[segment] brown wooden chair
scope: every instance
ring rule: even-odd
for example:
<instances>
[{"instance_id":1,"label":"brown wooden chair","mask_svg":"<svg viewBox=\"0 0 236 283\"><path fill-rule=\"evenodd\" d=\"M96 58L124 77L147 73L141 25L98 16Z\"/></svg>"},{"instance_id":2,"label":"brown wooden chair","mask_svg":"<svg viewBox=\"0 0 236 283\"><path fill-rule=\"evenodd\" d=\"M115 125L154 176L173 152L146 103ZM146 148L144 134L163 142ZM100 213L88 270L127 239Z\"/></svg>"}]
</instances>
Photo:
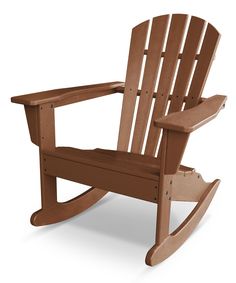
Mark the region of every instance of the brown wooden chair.
<instances>
[{"instance_id":1,"label":"brown wooden chair","mask_svg":"<svg viewBox=\"0 0 236 283\"><path fill-rule=\"evenodd\" d=\"M193 169L180 164L190 133L194 131L215 117L226 102L226 96L217 95L207 98L201 98L202 91L211 65L220 36L218 32L212 25L197 17L181 14L160 16L153 18L148 37L149 21L145 21L134 28L132 32L127 71L125 83L115 82L86 86L58 89L14 97L10 100L15 103L24 104L31 140L35 144L39 146L40 158L42 208L31 216L31 223L36 226L45 225L65 220L85 210L102 198L109 191L144 200L158 204L157 209L157 219L155 244L148 252L146 256L146 264L154 265L162 261L172 254L188 237L201 219L209 205L221 180L217 179L210 183L205 182L200 175ZM124 94L117 150L107 150L103 149L87 150L65 147L55 147L55 136L54 108L68 104L112 94L117 92ZM75 198L63 203L57 201L56 186L56 177L62 178L92 186L89 190ZM182 224L173 232L169 234L169 226L171 201L182 201L197 202L196 206ZM137 115L134 115L136 102L139 96ZM146 56L145 64L142 75L142 66ZM132 135L131 129L133 123L134 130ZM137 88L141 80L141 89Z\"/></svg>"}]
</instances>

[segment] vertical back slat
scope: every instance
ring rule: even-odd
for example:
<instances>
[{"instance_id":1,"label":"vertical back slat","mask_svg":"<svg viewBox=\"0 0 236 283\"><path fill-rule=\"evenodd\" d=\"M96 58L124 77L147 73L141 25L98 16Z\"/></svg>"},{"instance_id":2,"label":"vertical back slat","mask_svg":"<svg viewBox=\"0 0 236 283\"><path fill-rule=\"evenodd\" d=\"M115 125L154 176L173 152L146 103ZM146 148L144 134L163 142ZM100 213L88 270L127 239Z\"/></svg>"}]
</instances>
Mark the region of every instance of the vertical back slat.
<instances>
[{"instance_id":1,"label":"vertical back slat","mask_svg":"<svg viewBox=\"0 0 236 283\"><path fill-rule=\"evenodd\" d=\"M196 17L192 17L190 22L182 55L174 88L170 105L168 112L169 113L180 111L182 108L184 97L186 94L187 89L190 79L194 65L196 56L204 27L205 21L201 19Z\"/></svg>"},{"instance_id":2,"label":"vertical back slat","mask_svg":"<svg viewBox=\"0 0 236 283\"><path fill-rule=\"evenodd\" d=\"M140 97L135 125L132 143L131 151L135 153L141 153L148 121L150 111L153 97L154 88L155 88L158 70L160 64L164 41L168 24L169 15L165 15L153 19L150 37L144 73L142 84Z\"/></svg>"},{"instance_id":3,"label":"vertical back slat","mask_svg":"<svg viewBox=\"0 0 236 283\"><path fill-rule=\"evenodd\" d=\"M187 100L185 105L185 109L188 109L198 104L200 98L206 81L211 64L214 58L214 56L218 43L220 36L219 32L210 24L208 24L205 35L202 45L198 60L192 80L189 91Z\"/></svg>"},{"instance_id":4,"label":"vertical back slat","mask_svg":"<svg viewBox=\"0 0 236 283\"><path fill-rule=\"evenodd\" d=\"M187 15L182 15L174 14L172 17L170 27L163 64L161 72L160 79L157 92L157 96L152 116L152 121L156 120L159 117L164 116L165 112L171 87L174 77L176 67L183 37L186 25ZM156 148L159 140L160 134L160 129L156 128L152 122L149 130L148 137L145 152L145 154L150 155L155 155Z\"/></svg>"},{"instance_id":5,"label":"vertical back slat","mask_svg":"<svg viewBox=\"0 0 236 283\"><path fill-rule=\"evenodd\" d=\"M146 39L149 25L149 21L146 21L135 27L132 32L129 55L124 94L121 116L121 120L120 125L117 149L123 151L127 151L129 143L130 135L134 113L135 105L137 94L138 87L142 66L144 54Z\"/></svg>"}]
</instances>

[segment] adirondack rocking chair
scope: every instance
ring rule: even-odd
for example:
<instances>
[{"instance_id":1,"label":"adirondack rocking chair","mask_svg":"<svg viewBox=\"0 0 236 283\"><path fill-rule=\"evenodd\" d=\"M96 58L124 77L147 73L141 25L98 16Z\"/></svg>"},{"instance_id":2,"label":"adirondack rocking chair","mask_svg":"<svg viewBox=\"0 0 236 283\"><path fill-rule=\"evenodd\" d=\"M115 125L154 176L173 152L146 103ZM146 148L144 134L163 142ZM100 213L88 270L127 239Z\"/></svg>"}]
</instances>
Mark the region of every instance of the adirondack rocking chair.
<instances>
[{"instance_id":1,"label":"adirondack rocking chair","mask_svg":"<svg viewBox=\"0 0 236 283\"><path fill-rule=\"evenodd\" d=\"M132 32L127 71L125 83L121 82L115 82L85 86L59 89L13 97L10 101L24 105L30 134L31 141L39 147L40 155L41 189L42 208L31 216L31 223L36 226L51 224L68 219L87 209L103 197L109 191L151 202L157 203L157 219L155 244L148 252L146 256L146 264L154 265L164 260L180 247L189 236L205 213L221 181L217 179L210 183L205 182L200 175L193 169L180 164L190 133L194 131L215 117L224 106L227 97L220 95L216 95L209 98L201 98L202 91L211 65L220 36L218 32L212 25L197 17L181 14L160 16L153 18L149 33L149 21L145 21L134 28ZM54 108L68 104L117 93L124 93L117 150L96 149L92 150L83 150L67 147L55 147L55 136ZM62 178L91 186L89 190L67 202L57 202L56 177ZM195 208L178 228L173 232L169 233L170 209L172 201L182 201L197 202ZM139 97L137 112L135 116L135 106ZM137 89L141 80L141 89ZM130 131L133 123L134 130Z\"/></svg>"}]
</instances>

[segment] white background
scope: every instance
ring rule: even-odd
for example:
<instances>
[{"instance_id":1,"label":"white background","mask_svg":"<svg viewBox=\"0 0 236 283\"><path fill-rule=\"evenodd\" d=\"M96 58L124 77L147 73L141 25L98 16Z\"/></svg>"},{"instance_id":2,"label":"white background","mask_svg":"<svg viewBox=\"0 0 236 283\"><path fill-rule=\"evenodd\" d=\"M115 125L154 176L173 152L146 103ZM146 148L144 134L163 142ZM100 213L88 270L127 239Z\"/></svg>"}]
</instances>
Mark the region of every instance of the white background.
<instances>
[{"instance_id":1,"label":"white background","mask_svg":"<svg viewBox=\"0 0 236 283\"><path fill-rule=\"evenodd\" d=\"M0 213L1 221L0 244L0 282L7 282L188 282L235 282L235 196L235 143L233 134L235 130L235 52L236 48L235 31L236 26L234 1L191 1L187 0L145 1L64 1L17 1L9 0L0 2L0 134L1 197ZM38 150L30 141L23 106L9 103L11 96L48 89L119 80L124 80L125 75L131 28L139 23L156 15L177 12L191 14L208 20L221 32L222 36L213 66L204 93L205 97L217 94L224 94L228 96L226 108L214 121L192 135L182 163L196 168L206 180L223 179L218 192L200 225L185 244L172 256L160 265L151 268L145 265L144 260L146 253L154 242L156 207L152 204L110 193L100 202L90 210L66 222L46 227L37 228L30 225L29 218L32 212L40 208L40 197L38 155ZM60 108L56 110L57 128L57 144L87 148L101 147L115 149L117 138L122 95L115 95ZM65 200L80 193L86 187L65 181L59 181L59 200ZM179 224L191 207L180 203L173 203L171 229Z\"/></svg>"}]
</instances>

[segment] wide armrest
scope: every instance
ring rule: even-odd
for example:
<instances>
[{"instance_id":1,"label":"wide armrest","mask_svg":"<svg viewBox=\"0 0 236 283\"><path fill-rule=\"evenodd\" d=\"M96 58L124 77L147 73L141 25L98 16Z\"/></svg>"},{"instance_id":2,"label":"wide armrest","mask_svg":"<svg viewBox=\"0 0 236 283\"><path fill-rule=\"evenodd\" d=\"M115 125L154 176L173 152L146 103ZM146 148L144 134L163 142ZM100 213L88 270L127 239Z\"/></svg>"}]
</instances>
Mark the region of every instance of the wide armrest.
<instances>
[{"instance_id":1,"label":"wide armrest","mask_svg":"<svg viewBox=\"0 0 236 283\"><path fill-rule=\"evenodd\" d=\"M219 112L224 106L227 97L220 95L216 95L208 98L198 105L190 109L180 112L175 112L173 113L158 119L154 122L155 126L165 129L186 133L192 132L216 117Z\"/></svg>"},{"instance_id":2,"label":"wide armrest","mask_svg":"<svg viewBox=\"0 0 236 283\"><path fill-rule=\"evenodd\" d=\"M107 83L97 84L69 88L57 89L46 91L18 96L12 97L11 100L13 103L17 103L26 105L30 106L34 106L47 103L55 103L55 106L59 106L76 102L93 98L100 96L106 95L117 92L117 88L122 86L125 84L122 82L111 82Z\"/></svg>"}]
</instances>

